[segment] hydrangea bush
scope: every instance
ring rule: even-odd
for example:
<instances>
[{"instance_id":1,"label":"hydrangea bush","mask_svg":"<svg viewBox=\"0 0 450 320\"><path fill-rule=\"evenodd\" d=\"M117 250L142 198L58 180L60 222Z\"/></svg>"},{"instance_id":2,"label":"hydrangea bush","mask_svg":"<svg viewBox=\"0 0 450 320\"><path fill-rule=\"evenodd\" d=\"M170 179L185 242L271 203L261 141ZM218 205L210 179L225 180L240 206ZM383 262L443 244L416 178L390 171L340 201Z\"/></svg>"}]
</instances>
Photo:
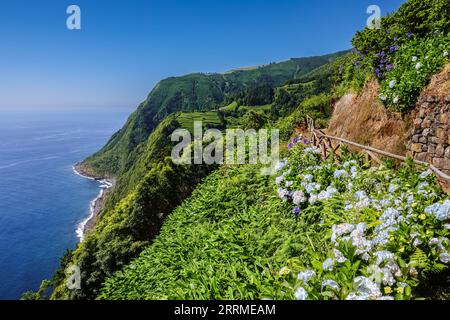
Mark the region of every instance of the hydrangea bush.
<instances>
[{"instance_id":1,"label":"hydrangea bush","mask_svg":"<svg viewBox=\"0 0 450 320\"><path fill-rule=\"evenodd\" d=\"M423 88L427 85L432 75L436 74L449 61L448 54L450 50L450 19L449 21L450 0L408 0L394 13L381 19L381 28L367 28L357 33L352 41L354 47L352 53L336 62L335 69L335 79L341 84L336 87L336 95L341 95L350 89L360 90L372 78L378 79L382 87L380 97L384 104L394 111L402 112L414 106L418 96Z\"/></svg>"},{"instance_id":2,"label":"hydrangea bush","mask_svg":"<svg viewBox=\"0 0 450 320\"><path fill-rule=\"evenodd\" d=\"M414 106L416 100L421 91L427 84L432 75L437 73L449 59L450 41L450 35L444 35L440 33L428 37L424 39L412 39L404 44L393 54L391 63L387 65L387 69L384 69L385 73L380 68L386 68L385 64L376 69L377 74L381 79L381 88L380 99L387 105L396 111L402 111Z\"/></svg>"},{"instance_id":3,"label":"hydrangea bush","mask_svg":"<svg viewBox=\"0 0 450 320\"><path fill-rule=\"evenodd\" d=\"M450 264L450 202L437 184L435 176L430 171L418 172L411 163L397 170L390 169L387 165L373 167L362 161L358 155L343 154L339 159L321 161L319 150L300 137L291 141L289 156L280 162L276 169L279 175L275 180L280 198L291 205L293 214L306 221L317 231L327 233L328 252L316 252L311 242L311 256L315 258L301 270L295 279L291 279L294 296L299 300L312 299L384 300L416 298L415 290L430 274L445 272Z\"/></svg>"}]
</instances>

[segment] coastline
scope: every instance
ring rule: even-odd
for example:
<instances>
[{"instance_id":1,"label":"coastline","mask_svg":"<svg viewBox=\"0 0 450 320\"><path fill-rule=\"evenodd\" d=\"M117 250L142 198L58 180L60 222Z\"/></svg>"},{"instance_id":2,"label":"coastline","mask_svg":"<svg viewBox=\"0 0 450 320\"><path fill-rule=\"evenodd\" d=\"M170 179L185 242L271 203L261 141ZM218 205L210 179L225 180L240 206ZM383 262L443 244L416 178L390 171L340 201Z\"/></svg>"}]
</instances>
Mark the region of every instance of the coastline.
<instances>
[{"instance_id":1,"label":"coastline","mask_svg":"<svg viewBox=\"0 0 450 320\"><path fill-rule=\"evenodd\" d=\"M89 175L83 170L80 163L78 163L74 165L73 164L72 169L75 174L83 178L91 180L96 181L101 185L99 185L100 191L96 198L90 202L89 216L79 223L76 230L76 234L81 243L83 241L87 232L93 230L95 224L95 220L98 215L102 209L105 198L109 190L115 185L116 181L112 179Z\"/></svg>"}]
</instances>

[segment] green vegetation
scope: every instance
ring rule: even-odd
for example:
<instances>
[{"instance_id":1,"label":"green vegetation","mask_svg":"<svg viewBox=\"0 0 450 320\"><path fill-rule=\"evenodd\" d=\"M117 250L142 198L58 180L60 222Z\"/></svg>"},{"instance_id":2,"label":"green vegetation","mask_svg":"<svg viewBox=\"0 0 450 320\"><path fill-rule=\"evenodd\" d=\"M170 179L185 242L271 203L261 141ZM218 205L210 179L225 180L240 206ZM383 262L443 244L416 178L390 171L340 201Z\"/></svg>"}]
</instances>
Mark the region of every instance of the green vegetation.
<instances>
[{"instance_id":1,"label":"green vegetation","mask_svg":"<svg viewBox=\"0 0 450 320\"><path fill-rule=\"evenodd\" d=\"M176 118L182 128L186 129L193 133L193 127L194 121L199 121L203 122L203 126L209 128L214 128L223 129L224 125L219 116L219 113L215 111L208 112L202 112L182 113Z\"/></svg>"},{"instance_id":2,"label":"green vegetation","mask_svg":"<svg viewBox=\"0 0 450 320\"><path fill-rule=\"evenodd\" d=\"M133 164L140 156L140 145L145 143L151 133L163 118L171 114L177 112L210 111L215 110L222 106L227 98L248 89L266 86L274 88L289 80L298 78L319 67L332 61L344 53L337 53L329 55L314 57L292 59L288 61L266 65L248 70L238 70L223 74L203 74L199 73L165 79L156 85L147 98L129 118L127 122L121 130L114 134L105 147L84 162L84 168L97 175L108 175L119 176L129 170Z\"/></svg>"},{"instance_id":3,"label":"green vegetation","mask_svg":"<svg viewBox=\"0 0 450 320\"><path fill-rule=\"evenodd\" d=\"M416 0L410 0L401 6L398 11L382 20L380 29L373 29L367 28L363 31L357 33L353 40L354 49L351 55L341 59L337 77L342 83L341 93L351 88L359 91L370 78L377 78L380 82L382 87L381 100L394 111L405 111L413 107L418 95L428 83L432 75L436 74L449 60L448 55L450 48L450 0L432 0L428 1Z\"/></svg>"},{"instance_id":4,"label":"green vegetation","mask_svg":"<svg viewBox=\"0 0 450 320\"><path fill-rule=\"evenodd\" d=\"M304 232L309 232L301 227L293 216L284 214L286 207L277 197L270 178L261 176L257 167L248 165L236 168L223 168L213 174L196 190L191 198L171 214L154 243L139 258L107 282L101 296L105 299L247 299L270 297L285 298L290 296L282 286L284 281L279 271L293 253L302 252L308 244L295 241Z\"/></svg>"},{"instance_id":5,"label":"green vegetation","mask_svg":"<svg viewBox=\"0 0 450 320\"><path fill-rule=\"evenodd\" d=\"M282 176L275 178L260 175L257 166L246 166L235 168L225 167L214 173L169 217L154 243L136 260L107 280L99 297L103 299L287 299L303 298L320 299L341 299L350 298L373 299L389 298L406 299L418 297L428 278L443 276L448 269L450 244L447 238L450 232L444 224L450 218L448 201L441 205L443 195L436 183L435 177L426 172L421 174L410 166L398 170L385 166L374 168L359 159L344 155L339 165L333 161L321 162L314 148L306 148L298 144L278 167ZM306 267L312 269L305 274Z\"/></svg>"},{"instance_id":6,"label":"green vegetation","mask_svg":"<svg viewBox=\"0 0 450 320\"><path fill-rule=\"evenodd\" d=\"M52 298L57 299L65 298L94 299L105 278L120 269L136 256L148 245L159 232L160 228L168 214L187 197L188 197L198 183L210 172L212 168L197 165L187 166L175 166L169 158L162 162L153 164L151 168L141 180L136 189L119 203L113 210L105 211L95 227L94 231L88 234L86 238L64 262L62 270L72 264L78 265L82 271L82 289L72 292L67 290L64 274L60 274L58 279L54 279L55 288Z\"/></svg>"}]
</instances>

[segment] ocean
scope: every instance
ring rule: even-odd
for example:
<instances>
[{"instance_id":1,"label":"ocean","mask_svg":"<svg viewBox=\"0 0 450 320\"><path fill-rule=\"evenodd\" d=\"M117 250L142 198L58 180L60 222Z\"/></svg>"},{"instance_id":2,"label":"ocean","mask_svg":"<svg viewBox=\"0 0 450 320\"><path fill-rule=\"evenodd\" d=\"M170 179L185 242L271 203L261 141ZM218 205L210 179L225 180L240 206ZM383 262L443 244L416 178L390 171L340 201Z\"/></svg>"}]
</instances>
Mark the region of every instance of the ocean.
<instances>
[{"instance_id":1,"label":"ocean","mask_svg":"<svg viewBox=\"0 0 450 320\"><path fill-rule=\"evenodd\" d=\"M59 265L59 260L66 250L74 248L79 241L76 231L80 223L89 216L90 202L99 195L101 183L80 177L73 172L73 165L99 149L105 144L113 133L122 127L129 113L116 111L48 112L22 112L0 111L0 299L17 299L26 291L38 289L42 280L50 279Z\"/></svg>"}]
</instances>

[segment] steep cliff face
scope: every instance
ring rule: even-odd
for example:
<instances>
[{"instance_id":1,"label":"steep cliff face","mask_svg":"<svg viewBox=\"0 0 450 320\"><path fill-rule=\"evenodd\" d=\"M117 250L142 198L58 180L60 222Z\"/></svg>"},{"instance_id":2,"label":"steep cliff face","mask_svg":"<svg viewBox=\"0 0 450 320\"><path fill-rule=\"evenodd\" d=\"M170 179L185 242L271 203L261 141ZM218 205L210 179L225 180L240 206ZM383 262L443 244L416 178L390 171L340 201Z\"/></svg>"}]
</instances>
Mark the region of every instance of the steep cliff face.
<instances>
[{"instance_id":1,"label":"steep cliff face","mask_svg":"<svg viewBox=\"0 0 450 320\"><path fill-rule=\"evenodd\" d=\"M407 142L408 155L412 156L416 159L434 164L438 168L443 169L446 173L450 173L450 73L450 64L444 68L442 72L434 76L427 88L423 91L418 100L415 108L411 113L412 125L409 131Z\"/></svg>"},{"instance_id":2,"label":"steep cliff face","mask_svg":"<svg viewBox=\"0 0 450 320\"><path fill-rule=\"evenodd\" d=\"M404 155L406 152L405 142L408 135L408 131L409 121L403 119L399 114L395 114L386 109L379 101L379 84L374 80L367 84L360 94L350 93L346 94L335 104L333 115L330 121L328 132L331 135L337 136L366 145L397 154Z\"/></svg>"}]
</instances>

